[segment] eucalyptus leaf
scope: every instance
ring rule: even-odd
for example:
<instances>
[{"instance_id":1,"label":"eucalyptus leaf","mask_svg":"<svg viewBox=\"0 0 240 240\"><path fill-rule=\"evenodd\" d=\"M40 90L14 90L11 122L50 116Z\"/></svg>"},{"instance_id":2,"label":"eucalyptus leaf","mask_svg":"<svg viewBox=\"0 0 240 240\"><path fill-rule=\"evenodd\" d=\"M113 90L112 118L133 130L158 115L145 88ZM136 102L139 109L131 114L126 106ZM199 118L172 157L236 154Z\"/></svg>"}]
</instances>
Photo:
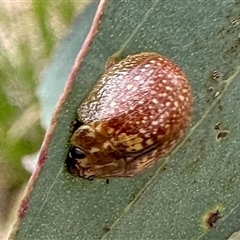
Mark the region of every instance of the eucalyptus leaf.
<instances>
[{"instance_id":1,"label":"eucalyptus leaf","mask_svg":"<svg viewBox=\"0 0 240 240\"><path fill-rule=\"evenodd\" d=\"M195 1L161 0L135 1L114 0L106 2L98 29L77 73L71 90L61 108L47 152L47 158L30 194L27 211L22 219L19 219L19 225L15 239L146 239L226 239L239 230L240 220L240 175L239 143L240 133L240 118L239 114L240 104L240 69L239 64L240 42L239 35L240 31L239 18L240 2L235 0ZM88 181L72 177L66 170L64 164L68 150L67 145L70 132L70 126L75 117L78 106L102 73L108 59L118 52L124 57L130 54L143 51L152 51L157 52L171 59L182 68L188 77L192 87L194 96L194 115L191 126L183 141L169 156L141 175L128 179L110 179L109 185L102 180ZM66 40L66 48L70 47Z\"/></svg>"}]
</instances>

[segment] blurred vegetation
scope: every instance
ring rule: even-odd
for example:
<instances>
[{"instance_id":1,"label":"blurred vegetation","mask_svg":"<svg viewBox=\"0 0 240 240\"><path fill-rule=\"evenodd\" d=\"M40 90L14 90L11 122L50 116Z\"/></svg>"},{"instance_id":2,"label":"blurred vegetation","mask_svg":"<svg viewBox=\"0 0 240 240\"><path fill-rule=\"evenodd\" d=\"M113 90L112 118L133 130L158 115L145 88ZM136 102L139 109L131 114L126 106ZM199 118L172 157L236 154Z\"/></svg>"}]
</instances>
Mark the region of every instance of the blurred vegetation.
<instances>
[{"instance_id":1,"label":"blurred vegetation","mask_svg":"<svg viewBox=\"0 0 240 240\"><path fill-rule=\"evenodd\" d=\"M16 211L20 200L21 193L30 176L22 165L21 161L22 157L37 152L41 145L44 135L45 130L41 127L39 116L40 107L35 92L40 80L42 71L51 57L59 40L63 37L74 18L80 10L83 4L79 1L36 1L8 1L0 3L0 110L0 135L1 133L0 145L0 239L4 239L4 237L16 215Z\"/></svg>"}]
</instances>

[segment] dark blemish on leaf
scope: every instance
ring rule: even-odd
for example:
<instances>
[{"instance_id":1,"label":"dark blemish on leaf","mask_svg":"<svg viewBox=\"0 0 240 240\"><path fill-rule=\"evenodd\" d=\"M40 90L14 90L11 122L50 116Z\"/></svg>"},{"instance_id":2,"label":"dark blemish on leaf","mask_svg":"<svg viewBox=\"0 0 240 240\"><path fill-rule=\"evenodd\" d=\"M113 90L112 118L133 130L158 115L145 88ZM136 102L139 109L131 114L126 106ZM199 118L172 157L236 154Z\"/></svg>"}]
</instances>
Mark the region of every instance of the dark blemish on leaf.
<instances>
[{"instance_id":1,"label":"dark blemish on leaf","mask_svg":"<svg viewBox=\"0 0 240 240\"><path fill-rule=\"evenodd\" d=\"M103 231L106 233L110 231L112 229L108 226L104 226L106 227L103 227Z\"/></svg>"},{"instance_id":2,"label":"dark blemish on leaf","mask_svg":"<svg viewBox=\"0 0 240 240\"><path fill-rule=\"evenodd\" d=\"M219 130L220 128L220 126L221 122L219 122L215 124L214 129L215 130Z\"/></svg>"},{"instance_id":3,"label":"dark blemish on leaf","mask_svg":"<svg viewBox=\"0 0 240 240\"><path fill-rule=\"evenodd\" d=\"M106 179L106 184L109 184L110 181L108 180L110 179Z\"/></svg>"},{"instance_id":4,"label":"dark blemish on leaf","mask_svg":"<svg viewBox=\"0 0 240 240\"><path fill-rule=\"evenodd\" d=\"M210 93L213 92L213 87L210 87L206 90Z\"/></svg>"},{"instance_id":5,"label":"dark blemish on leaf","mask_svg":"<svg viewBox=\"0 0 240 240\"><path fill-rule=\"evenodd\" d=\"M219 219L222 218L224 209L224 206L220 203L215 207L210 209L206 212L204 214L202 218L202 227L204 227L204 230L210 230L215 227L216 227L219 222Z\"/></svg>"},{"instance_id":6,"label":"dark blemish on leaf","mask_svg":"<svg viewBox=\"0 0 240 240\"><path fill-rule=\"evenodd\" d=\"M228 132L226 131L220 131L217 135L217 140L220 141L226 138L228 134Z\"/></svg>"},{"instance_id":7,"label":"dark blemish on leaf","mask_svg":"<svg viewBox=\"0 0 240 240\"><path fill-rule=\"evenodd\" d=\"M207 228L210 228L208 229L216 227L218 221L221 217L219 210L214 211L216 212L211 212L209 213L207 218L206 220L206 224Z\"/></svg>"},{"instance_id":8,"label":"dark blemish on leaf","mask_svg":"<svg viewBox=\"0 0 240 240\"><path fill-rule=\"evenodd\" d=\"M214 69L213 73L211 75L211 79L215 81L217 81L220 77L220 75L218 71L216 70L218 69Z\"/></svg>"},{"instance_id":9,"label":"dark blemish on leaf","mask_svg":"<svg viewBox=\"0 0 240 240\"><path fill-rule=\"evenodd\" d=\"M167 170L167 166L164 166L162 169L163 172Z\"/></svg>"},{"instance_id":10,"label":"dark blemish on leaf","mask_svg":"<svg viewBox=\"0 0 240 240\"><path fill-rule=\"evenodd\" d=\"M239 23L238 19L234 19L231 23L233 27L237 27L239 24Z\"/></svg>"}]
</instances>

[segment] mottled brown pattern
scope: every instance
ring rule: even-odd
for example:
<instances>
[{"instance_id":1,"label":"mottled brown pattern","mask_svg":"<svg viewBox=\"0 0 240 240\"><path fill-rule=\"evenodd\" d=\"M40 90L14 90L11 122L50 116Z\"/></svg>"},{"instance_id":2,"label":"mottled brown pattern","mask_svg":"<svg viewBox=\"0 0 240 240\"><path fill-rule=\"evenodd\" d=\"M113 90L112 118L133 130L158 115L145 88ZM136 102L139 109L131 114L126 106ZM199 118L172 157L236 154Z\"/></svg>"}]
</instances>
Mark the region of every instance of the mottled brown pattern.
<instances>
[{"instance_id":1,"label":"mottled brown pattern","mask_svg":"<svg viewBox=\"0 0 240 240\"><path fill-rule=\"evenodd\" d=\"M84 124L75 131L71 139L71 144L76 147L81 149L86 156L82 159L78 159L71 157L68 161L72 161L70 171L75 175L86 178L92 175L99 177L129 177L137 174L161 158L167 155L179 141L189 125L191 119L193 98L189 84L184 74L179 67L166 58L156 53L143 52L138 54L131 55L117 64L113 65L105 72L92 89L92 91L78 109L78 114L79 118Z\"/></svg>"}]
</instances>

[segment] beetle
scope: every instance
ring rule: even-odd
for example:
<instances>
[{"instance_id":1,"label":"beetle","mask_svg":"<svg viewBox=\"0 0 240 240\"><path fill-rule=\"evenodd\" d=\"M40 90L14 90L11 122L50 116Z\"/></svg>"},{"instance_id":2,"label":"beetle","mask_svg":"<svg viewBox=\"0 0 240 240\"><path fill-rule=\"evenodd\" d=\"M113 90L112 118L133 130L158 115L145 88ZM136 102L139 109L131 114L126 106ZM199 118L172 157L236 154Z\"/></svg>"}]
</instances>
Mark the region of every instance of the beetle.
<instances>
[{"instance_id":1,"label":"beetle","mask_svg":"<svg viewBox=\"0 0 240 240\"><path fill-rule=\"evenodd\" d=\"M181 69L173 62L160 54L152 52L143 52L131 55L117 63L112 65L106 70L93 87L92 90L78 108L77 117L78 125L74 131L70 139L71 145L67 165L69 172L76 176L91 180L95 178L128 177L132 177L140 173L151 166L160 159L164 157L179 143L190 124L192 114L193 102L193 97L189 82Z\"/></svg>"}]
</instances>

